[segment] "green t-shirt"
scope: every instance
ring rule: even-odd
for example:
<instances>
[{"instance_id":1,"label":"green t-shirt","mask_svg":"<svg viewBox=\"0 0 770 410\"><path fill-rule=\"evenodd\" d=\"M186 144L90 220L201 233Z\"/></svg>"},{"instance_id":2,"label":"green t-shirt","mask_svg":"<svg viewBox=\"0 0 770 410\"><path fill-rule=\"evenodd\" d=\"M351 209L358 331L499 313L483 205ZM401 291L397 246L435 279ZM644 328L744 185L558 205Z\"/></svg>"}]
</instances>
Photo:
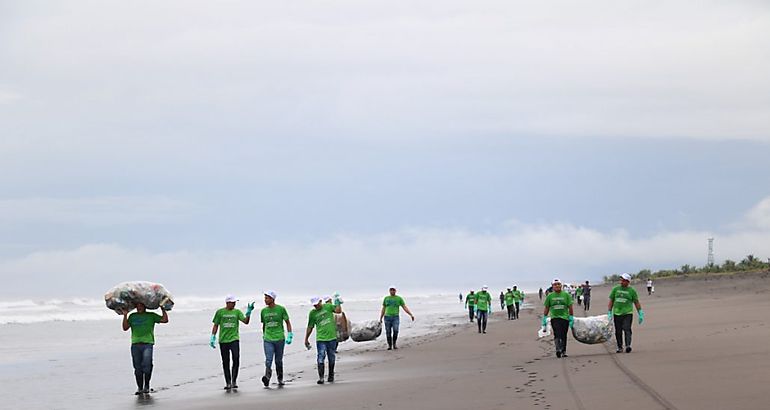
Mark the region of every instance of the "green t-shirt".
<instances>
[{"instance_id":1,"label":"green t-shirt","mask_svg":"<svg viewBox=\"0 0 770 410\"><path fill-rule=\"evenodd\" d=\"M476 302L476 296L475 292L474 294L469 293L466 297L466 302L467 306L474 306Z\"/></svg>"},{"instance_id":2,"label":"green t-shirt","mask_svg":"<svg viewBox=\"0 0 770 410\"><path fill-rule=\"evenodd\" d=\"M285 340L284 327L284 321L289 319L288 313L284 307L279 305L275 305L272 307L266 307L261 310L261 320L264 329L263 334L263 340L272 342Z\"/></svg>"},{"instance_id":3,"label":"green t-shirt","mask_svg":"<svg viewBox=\"0 0 770 410\"><path fill-rule=\"evenodd\" d=\"M395 296L389 296L391 295L385 297L382 304L385 308L385 316L399 316L400 311L400 307L405 305L403 298L397 295Z\"/></svg>"},{"instance_id":4,"label":"green t-shirt","mask_svg":"<svg viewBox=\"0 0 770 410\"><path fill-rule=\"evenodd\" d=\"M505 302L506 306L510 306L514 304L514 296L513 292L509 292L505 293Z\"/></svg>"},{"instance_id":5,"label":"green t-shirt","mask_svg":"<svg viewBox=\"0 0 770 410\"><path fill-rule=\"evenodd\" d=\"M623 288L622 285L616 285L611 291L609 296L610 300L613 300L613 308L612 310L614 315L619 315L632 314L633 312L634 302L638 302L638 295L634 288L630 286Z\"/></svg>"},{"instance_id":6,"label":"green t-shirt","mask_svg":"<svg viewBox=\"0 0 770 410\"><path fill-rule=\"evenodd\" d=\"M162 316L153 312L143 312L145 313L134 312L128 316L128 320L131 330L131 344L140 343L154 344L154 326L161 321Z\"/></svg>"},{"instance_id":7,"label":"green t-shirt","mask_svg":"<svg viewBox=\"0 0 770 410\"><path fill-rule=\"evenodd\" d=\"M317 341L331 341L337 339L336 325L336 321L334 316L335 306L331 304L323 304L321 309L314 308L310 311L308 321L308 328L315 326L317 331L316 338Z\"/></svg>"},{"instance_id":8,"label":"green t-shirt","mask_svg":"<svg viewBox=\"0 0 770 410\"><path fill-rule=\"evenodd\" d=\"M518 289L512 292L513 293L514 301L516 302L520 302L522 301L524 297L524 293Z\"/></svg>"},{"instance_id":9,"label":"green t-shirt","mask_svg":"<svg viewBox=\"0 0 770 410\"><path fill-rule=\"evenodd\" d=\"M237 309L228 310L227 308L221 308L214 314L213 323L219 325L219 343L229 343L236 340L239 340L239 320L245 320L245 316L241 310Z\"/></svg>"},{"instance_id":10,"label":"green t-shirt","mask_svg":"<svg viewBox=\"0 0 770 410\"><path fill-rule=\"evenodd\" d=\"M486 311L490 310L491 296L488 292L482 291L477 293L476 302L476 306L478 310L482 311Z\"/></svg>"},{"instance_id":11,"label":"green t-shirt","mask_svg":"<svg viewBox=\"0 0 770 410\"><path fill-rule=\"evenodd\" d=\"M576 290L576 294L577 296L581 296L583 292L583 288L582 287L578 287Z\"/></svg>"},{"instance_id":12,"label":"green t-shirt","mask_svg":"<svg viewBox=\"0 0 770 410\"><path fill-rule=\"evenodd\" d=\"M573 304L573 300L571 296L568 292L562 291L560 292L551 292L546 298L543 305L549 308L549 316L553 318L569 319L569 307Z\"/></svg>"}]
</instances>

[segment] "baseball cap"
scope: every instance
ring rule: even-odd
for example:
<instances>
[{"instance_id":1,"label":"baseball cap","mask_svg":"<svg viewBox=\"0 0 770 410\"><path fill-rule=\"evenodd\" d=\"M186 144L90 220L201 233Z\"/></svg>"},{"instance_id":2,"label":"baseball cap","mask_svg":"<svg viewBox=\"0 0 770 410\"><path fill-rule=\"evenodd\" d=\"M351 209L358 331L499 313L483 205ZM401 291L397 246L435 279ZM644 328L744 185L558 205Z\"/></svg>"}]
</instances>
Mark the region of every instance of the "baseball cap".
<instances>
[{"instance_id":1,"label":"baseball cap","mask_svg":"<svg viewBox=\"0 0 770 410\"><path fill-rule=\"evenodd\" d=\"M391 289L396 290L397 288L393 285L392 284L389 288L389 290Z\"/></svg>"},{"instance_id":2,"label":"baseball cap","mask_svg":"<svg viewBox=\"0 0 770 410\"><path fill-rule=\"evenodd\" d=\"M625 273L621 275L621 279L628 281L629 281L631 280L631 276L627 273Z\"/></svg>"},{"instance_id":3,"label":"baseball cap","mask_svg":"<svg viewBox=\"0 0 770 410\"><path fill-rule=\"evenodd\" d=\"M315 306L316 305L322 301L320 297L316 296L310 299L311 304Z\"/></svg>"},{"instance_id":4,"label":"baseball cap","mask_svg":"<svg viewBox=\"0 0 770 410\"><path fill-rule=\"evenodd\" d=\"M234 302L238 301L238 298L235 296L231 294L228 294L225 299L225 303Z\"/></svg>"},{"instance_id":5,"label":"baseball cap","mask_svg":"<svg viewBox=\"0 0 770 410\"><path fill-rule=\"evenodd\" d=\"M264 291L264 295L267 296L271 297L274 301L276 299L277 295L275 292L271 290L266 290L268 291Z\"/></svg>"},{"instance_id":6,"label":"baseball cap","mask_svg":"<svg viewBox=\"0 0 770 410\"><path fill-rule=\"evenodd\" d=\"M487 285L483 285L481 289L484 290L488 290L488 286Z\"/></svg>"},{"instance_id":7,"label":"baseball cap","mask_svg":"<svg viewBox=\"0 0 770 410\"><path fill-rule=\"evenodd\" d=\"M558 283L562 283L560 279L559 278L555 278L552 280L552 284Z\"/></svg>"},{"instance_id":8,"label":"baseball cap","mask_svg":"<svg viewBox=\"0 0 770 410\"><path fill-rule=\"evenodd\" d=\"M332 297L328 295L324 295L322 298L322 300L327 301L332 299Z\"/></svg>"}]
</instances>

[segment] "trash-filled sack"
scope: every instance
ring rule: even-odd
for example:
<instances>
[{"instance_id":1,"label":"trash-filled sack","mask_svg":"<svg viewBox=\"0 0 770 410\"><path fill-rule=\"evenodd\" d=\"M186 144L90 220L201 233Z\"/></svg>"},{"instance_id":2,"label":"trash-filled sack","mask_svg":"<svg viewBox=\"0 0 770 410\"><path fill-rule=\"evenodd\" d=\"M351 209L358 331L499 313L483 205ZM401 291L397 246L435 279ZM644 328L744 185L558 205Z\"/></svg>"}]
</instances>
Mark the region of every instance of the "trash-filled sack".
<instances>
[{"instance_id":1,"label":"trash-filled sack","mask_svg":"<svg viewBox=\"0 0 770 410\"><path fill-rule=\"evenodd\" d=\"M578 317L574 317L574 321L572 331L574 338L580 342L587 344L596 344L605 342L610 340L614 332L614 325L605 314L604 315L594 316L582 318Z\"/></svg>"},{"instance_id":2,"label":"trash-filled sack","mask_svg":"<svg viewBox=\"0 0 770 410\"><path fill-rule=\"evenodd\" d=\"M550 322L546 322L546 328L540 327L537 334L539 339L540 338L551 335L551 326Z\"/></svg>"},{"instance_id":3,"label":"trash-filled sack","mask_svg":"<svg viewBox=\"0 0 770 410\"><path fill-rule=\"evenodd\" d=\"M347 340L350 336L351 323L347 318L344 312L339 314L335 314L336 327L337 333L337 342L343 342Z\"/></svg>"},{"instance_id":4,"label":"trash-filled sack","mask_svg":"<svg viewBox=\"0 0 770 410\"><path fill-rule=\"evenodd\" d=\"M352 324L352 327L350 333L350 337L353 341L358 342L369 341L374 340L382 334L382 322L375 320L371 320L369 321L361 322Z\"/></svg>"},{"instance_id":5,"label":"trash-filled sack","mask_svg":"<svg viewBox=\"0 0 770 410\"><path fill-rule=\"evenodd\" d=\"M134 310L137 303L143 303L148 310L157 309L162 306L167 311L172 309L174 304L173 297L165 288L162 284L142 281L135 281L121 283L106 292L105 297L106 306L120 314Z\"/></svg>"}]
</instances>

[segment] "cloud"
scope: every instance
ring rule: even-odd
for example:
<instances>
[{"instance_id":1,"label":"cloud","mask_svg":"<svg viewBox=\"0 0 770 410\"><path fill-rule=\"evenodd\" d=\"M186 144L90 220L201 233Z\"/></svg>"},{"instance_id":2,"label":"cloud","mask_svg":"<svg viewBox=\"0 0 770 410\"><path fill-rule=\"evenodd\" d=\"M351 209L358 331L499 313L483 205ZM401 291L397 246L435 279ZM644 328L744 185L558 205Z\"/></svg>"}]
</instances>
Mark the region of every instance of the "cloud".
<instances>
[{"instance_id":1,"label":"cloud","mask_svg":"<svg viewBox=\"0 0 770 410\"><path fill-rule=\"evenodd\" d=\"M16 40L0 50L7 77L34 102L8 121L35 126L36 134L99 141L105 138L171 138L187 134L215 140L223 134L242 135L396 139L429 138L488 134L517 136L668 137L770 140L770 78L770 59L764 51L770 46L770 10L759 1L707 2L695 8L687 1L654 2L636 1L620 7L613 1L597 1L588 5L567 1L521 3L495 0L481 5L458 1L424 2L406 5L343 2L272 4L235 1L223 6L204 2L166 2L95 2L85 6L40 7L16 5L3 21L7 37Z\"/></svg>"},{"instance_id":2,"label":"cloud","mask_svg":"<svg viewBox=\"0 0 770 410\"><path fill-rule=\"evenodd\" d=\"M32 198L4 199L0 200L0 222L7 225L16 224L43 223L106 227L142 223L165 223L176 222L190 215L195 209L194 205L165 197L109 196L103 197L69 198Z\"/></svg>"},{"instance_id":3,"label":"cloud","mask_svg":"<svg viewBox=\"0 0 770 410\"><path fill-rule=\"evenodd\" d=\"M748 211L743 225L747 228L759 229L766 230L770 229L770 196L762 200Z\"/></svg>"},{"instance_id":4,"label":"cloud","mask_svg":"<svg viewBox=\"0 0 770 410\"><path fill-rule=\"evenodd\" d=\"M97 295L118 282L128 280L149 280L161 282L179 294L212 294L245 289L274 288L300 292L326 291L333 289L374 291L394 282L408 288L452 290L478 285L482 282L502 286L515 283L532 288L554 275L573 281L597 279L606 274L650 268L654 269L705 264L708 237L715 236L718 261L728 258L739 260L750 252L764 258L763 252L770 248L770 230L717 235L700 231L666 232L643 238L632 238L625 231L604 232L567 224L533 225L516 224L514 228L494 233L475 233L460 229L410 229L375 235L340 235L310 244L278 243L262 247L213 251L195 251L153 252L110 244L87 245L74 249L51 252L40 252L0 262L0 272L6 293L21 294L60 294L85 297Z\"/></svg>"}]
</instances>

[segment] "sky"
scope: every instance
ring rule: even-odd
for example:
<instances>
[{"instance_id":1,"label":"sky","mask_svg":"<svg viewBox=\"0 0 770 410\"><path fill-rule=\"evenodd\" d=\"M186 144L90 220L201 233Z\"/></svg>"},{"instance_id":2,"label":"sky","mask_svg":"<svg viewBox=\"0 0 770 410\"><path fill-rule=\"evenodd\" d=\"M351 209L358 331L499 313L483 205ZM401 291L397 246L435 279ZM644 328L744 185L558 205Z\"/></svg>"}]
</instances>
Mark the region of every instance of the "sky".
<instances>
[{"instance_id":1,"label":"sky","mask_svg":"<svg viewBox=\"0 0 770 410\"><path fill-rule=\"evenodd\" d=\"M537 288L556 276L568 281L598 280L608 274L706 264L708 237L715 237L716 262L747 256L770 257L770 5L763 1L608 1L582 2L455 1L363 2L347 1L132 1L0 1L0 281L0 297L95 297L122 280L150 280L164 283L173 293L191 295L248 292L269 288L292 293L364 292L396 285L405 292L469 290L480 286Z\"/></svg>"}]
</instances>

